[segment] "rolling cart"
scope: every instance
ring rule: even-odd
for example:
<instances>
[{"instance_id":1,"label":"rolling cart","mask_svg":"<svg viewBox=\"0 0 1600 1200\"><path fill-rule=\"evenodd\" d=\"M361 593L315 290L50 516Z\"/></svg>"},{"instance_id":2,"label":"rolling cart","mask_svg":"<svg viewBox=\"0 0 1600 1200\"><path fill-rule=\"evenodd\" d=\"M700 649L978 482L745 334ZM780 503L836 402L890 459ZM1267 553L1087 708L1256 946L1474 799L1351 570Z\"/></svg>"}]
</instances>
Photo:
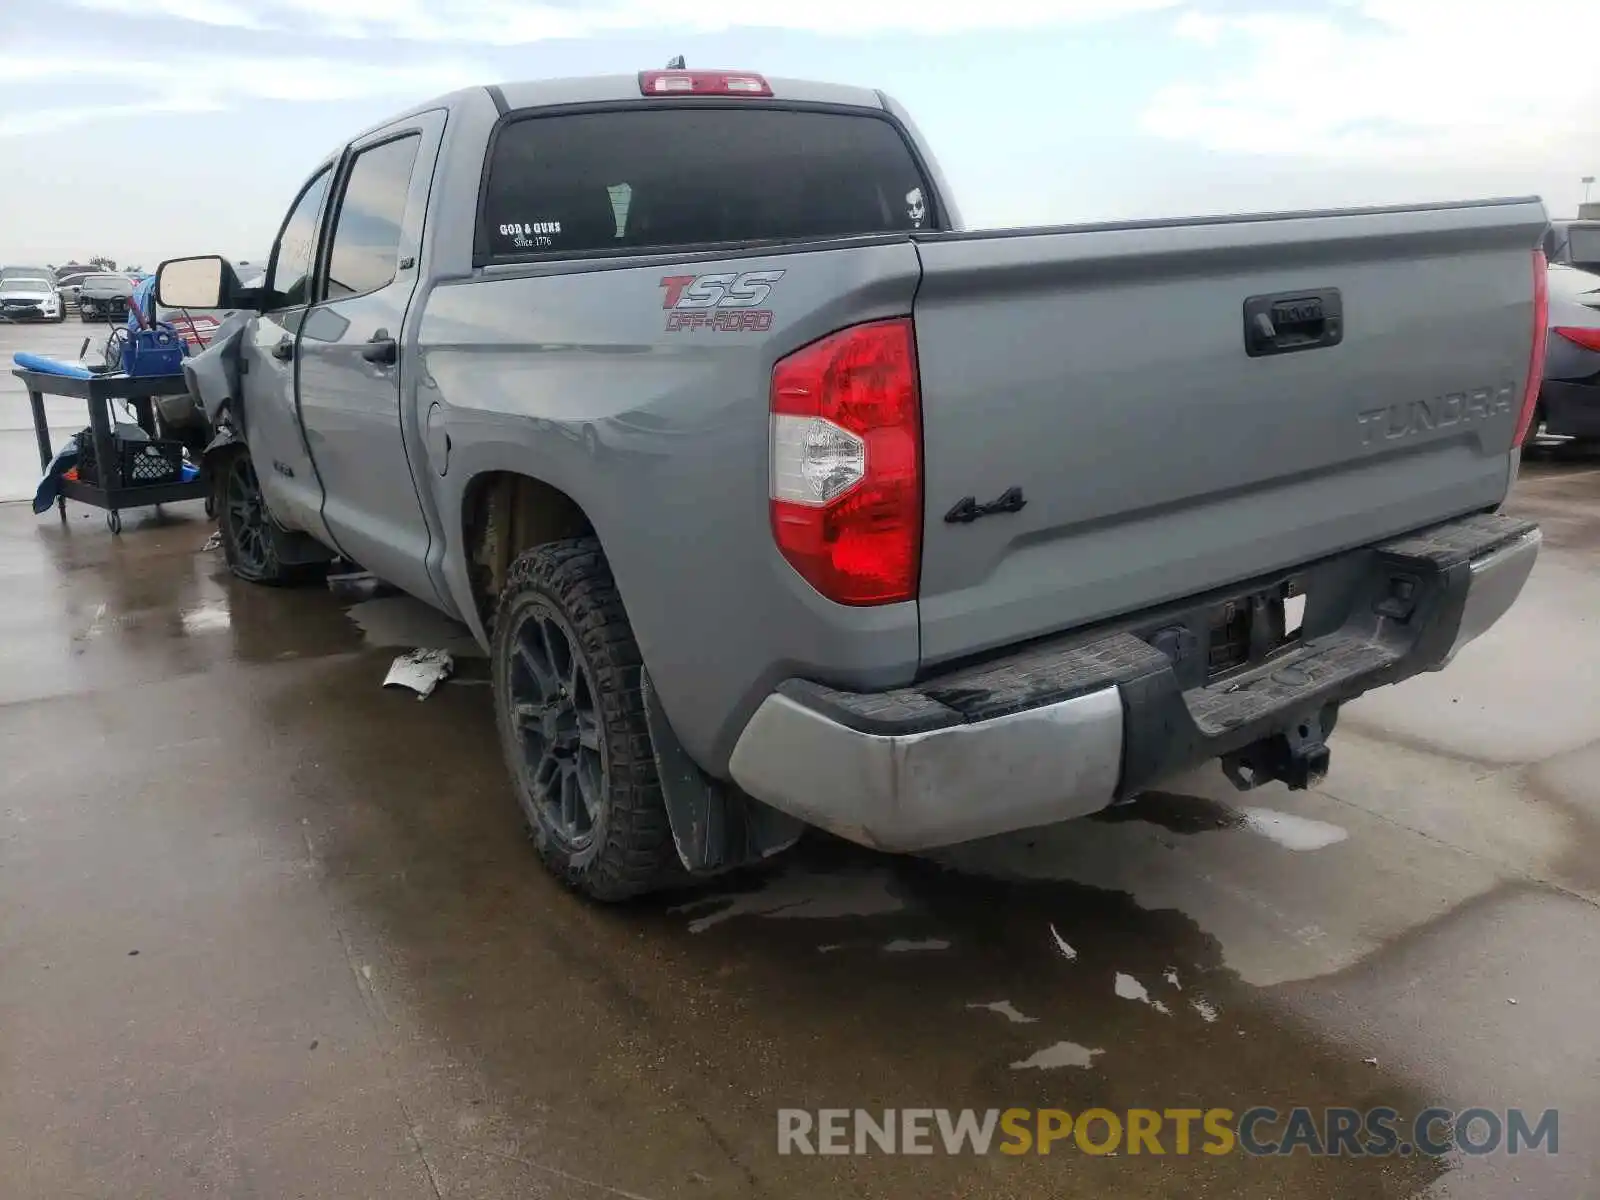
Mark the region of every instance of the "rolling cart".
<instances>
[{"instance_id":1,"label":"rolling cart","mask_svg":"<svg viewBox=\"0 0 1600 1200\"><path fill-rule=\"evenodd\" d=\"M67 498L106 510L106 525L113 534L121 533L121 510L196 499L208 499L209 482L204 472L190 481L139 483L138 476L146 470L141 458L162 459L161 447L178 445L158 440L153 401L157 397L182 394L188 390L183 375L153 376L106 375L81 378L19 368L12 371L27 389L42 471L48 470L54 455L44 402L45 395L79 398L87 402L97 479L61 480L57 504L64 519ZM156 453L141 449L148 444L126 445L120 454L113 436L112 402L125 401L133 406L139 426L151 437ZM162 463L151 461L158 470Z\"/></svg>"}]
</instances>

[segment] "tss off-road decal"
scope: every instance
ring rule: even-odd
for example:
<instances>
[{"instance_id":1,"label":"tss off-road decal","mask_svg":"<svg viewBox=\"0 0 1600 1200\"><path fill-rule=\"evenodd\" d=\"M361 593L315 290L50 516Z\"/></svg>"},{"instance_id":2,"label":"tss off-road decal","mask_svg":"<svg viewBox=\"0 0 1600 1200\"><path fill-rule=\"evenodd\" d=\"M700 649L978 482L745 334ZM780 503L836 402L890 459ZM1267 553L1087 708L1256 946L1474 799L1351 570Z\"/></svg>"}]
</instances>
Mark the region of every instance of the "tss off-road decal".
<instances>
[{"instance_id":1,"label":"tss off-road decal","mask_svg":"<svg viewBox=\"0 0 1600 1200\"><path fill-rule=\"evenodd\" d=\"M784 270L760 270L741 273L710 273L697 276L685 275L662 277L659 285L663 290L663 308L669 310L666 331L702 329L724 332L763 331L771 329L774 312L764 306L774 286L784 275Z\"/></svg>"}]
</instances>

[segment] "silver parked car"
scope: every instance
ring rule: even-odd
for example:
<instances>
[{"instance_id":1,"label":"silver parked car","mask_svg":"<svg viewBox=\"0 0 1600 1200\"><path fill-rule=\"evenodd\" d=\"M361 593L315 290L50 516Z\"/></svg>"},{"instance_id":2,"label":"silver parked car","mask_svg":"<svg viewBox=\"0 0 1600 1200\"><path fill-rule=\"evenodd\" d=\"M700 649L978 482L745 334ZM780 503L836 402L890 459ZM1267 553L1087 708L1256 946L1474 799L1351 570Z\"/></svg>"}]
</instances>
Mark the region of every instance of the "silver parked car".
<instances>
[{"instance_id":1,"label":"silver parked car","mask_svg":"<svg viewBox=\"0 0 1600 1200\"><path fill-rule=\"evenodd\" d=\"M35 271L18 268L5 268L0 274L0 319L13 321L28 320L42 320L60 323L64 318L64 303L53 278L48 270Z\"/></svg>"},{"instance_id":2,"label":"silver parked car","mask_svg":"<svg viewBox=\"0 0 1600 1200\"><path fill-rule=\"evenodd\" d=\"M1600 274L1565 265L1552 265L1549 269L1549 310L1546 363L1533 427L1538 434L1600 440Z\"/></svg>"}]
</instances>

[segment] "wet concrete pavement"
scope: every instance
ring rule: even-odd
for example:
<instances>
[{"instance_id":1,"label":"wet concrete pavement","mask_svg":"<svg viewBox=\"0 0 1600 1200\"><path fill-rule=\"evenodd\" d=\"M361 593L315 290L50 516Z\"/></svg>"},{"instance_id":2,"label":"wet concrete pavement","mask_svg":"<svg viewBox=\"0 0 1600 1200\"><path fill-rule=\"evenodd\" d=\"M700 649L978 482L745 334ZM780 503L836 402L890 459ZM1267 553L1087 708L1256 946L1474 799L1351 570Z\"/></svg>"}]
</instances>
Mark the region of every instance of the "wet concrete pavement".
<instances>
[{"instance_id":1,"label":"wet concrete pavement","mask_svg":"<svg viewBox=\"0 0 1600 1200\"><path fill-rule=\"evenodd\" d=\"M1600 975L1600 701L1590 669L1600 656L1600 462L1556 459L1528 466L1515 505L1544 522L1550 541L1518 609L1447 671L1362 700L1341 721L1327 786L1305 795L1270 787L1242 797L1208 771L1106 817L960 848L932 861L886 858L817 837L775 866L703 891L609 910L578 903L543 875L523 837L495 744L483 663L471 660L425 703L378 686L395 648L459 634L403 597L368 601L350 611L325 590L265 591L229 579L195 505L131 515L119 540L88 509L36 518L21 504L0 507L0 1195L31 1197L640 1197L995 1196L1574 1197L1596 1192L1600 1045L1593 998ZM778 1107L1248 1107L1259 1105L1560 1108L1560 1155L1511 1158L1107 1157L780 1157L775 1150ZM1077 1066L1019 1067L1064 1042Z\"/></svg>"}]
</instances>

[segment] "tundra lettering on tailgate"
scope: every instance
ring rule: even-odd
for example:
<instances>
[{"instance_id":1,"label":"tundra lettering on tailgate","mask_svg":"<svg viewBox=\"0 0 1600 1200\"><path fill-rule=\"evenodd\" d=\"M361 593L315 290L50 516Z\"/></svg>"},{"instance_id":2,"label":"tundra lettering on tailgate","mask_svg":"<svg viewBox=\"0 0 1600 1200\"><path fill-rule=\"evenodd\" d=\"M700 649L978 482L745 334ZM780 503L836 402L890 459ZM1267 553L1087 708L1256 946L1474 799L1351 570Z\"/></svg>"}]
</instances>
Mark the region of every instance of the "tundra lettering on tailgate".
<instances>
[{"instance_id":1,"label":"tundra lettering on tailgate","mask_svg":"<svg viewBox=\"0 0 1600 1200\"><path fill-rule=\"evenodd\" d=\"M691 329L733 332L770 330L773 322L773 310L763 307L773 287L784 275L784 270L763 270L740 273L727 272L663 277L659 285L663 290L663 308L669 310L666 326L668 332Z\"/></svg>"},{"instance_id":2,"label":"tundra lettering on tailgate","mask_svg":"<svg viewBox=\"0 0 1600 1200\"><path fill-rule=\"evenodd\" d=\"M1495 387L1480 387L1470 391L1450 393L1429 399L1362 411L1358 415L1363 445L1372 445L1380 439L1392 441L1429 431L1487 420L1495 416L1513 411L1517 390L1514 384L1506 383Z\"/></svg>"}]
</instances>

